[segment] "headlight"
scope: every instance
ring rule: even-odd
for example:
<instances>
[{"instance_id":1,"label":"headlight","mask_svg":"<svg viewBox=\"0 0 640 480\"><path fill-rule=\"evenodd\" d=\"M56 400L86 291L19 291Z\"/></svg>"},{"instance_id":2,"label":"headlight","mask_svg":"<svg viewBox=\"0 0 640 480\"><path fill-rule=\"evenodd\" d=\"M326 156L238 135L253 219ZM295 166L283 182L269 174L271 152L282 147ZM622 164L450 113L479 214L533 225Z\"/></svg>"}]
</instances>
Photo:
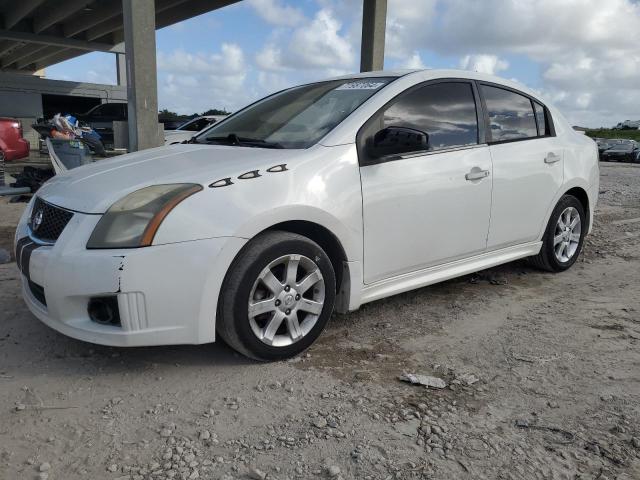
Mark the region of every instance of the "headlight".
<instances>
[{"instance_id":1,"label":"headlight","mask_svg":"<svg viewBox=\"0 0 640 480\"><path fill-rule=\"evenodd\" d=\"M171 210L183 200L202 189L202 185L192 184L169 184L146 187L131 193L112 205L97 224L87 244L87 249L124 248L142 247L151 245L154 237L161 223Z\"/></svg>"}]
</instances>

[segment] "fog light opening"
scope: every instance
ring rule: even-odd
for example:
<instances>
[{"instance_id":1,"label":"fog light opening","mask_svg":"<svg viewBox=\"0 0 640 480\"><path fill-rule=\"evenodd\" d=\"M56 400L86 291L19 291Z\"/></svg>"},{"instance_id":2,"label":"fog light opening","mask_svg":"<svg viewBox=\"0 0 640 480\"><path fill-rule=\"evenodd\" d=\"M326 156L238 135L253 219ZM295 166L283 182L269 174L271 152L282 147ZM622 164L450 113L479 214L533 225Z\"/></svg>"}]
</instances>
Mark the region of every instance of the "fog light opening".
<instances>
[{"instance_id":1,"label":"fog light opening","mask_svg":"<svg viewBox=\"0 0 640 480\"><path fill-rule=\"evenodd\" d=\"M108 297L101 297L93 298L89 301L88 308L88 313L91 320L97 323L104 325L121 326L117 300L117 296L110 296Z\"/></svg>"}]
</instances>

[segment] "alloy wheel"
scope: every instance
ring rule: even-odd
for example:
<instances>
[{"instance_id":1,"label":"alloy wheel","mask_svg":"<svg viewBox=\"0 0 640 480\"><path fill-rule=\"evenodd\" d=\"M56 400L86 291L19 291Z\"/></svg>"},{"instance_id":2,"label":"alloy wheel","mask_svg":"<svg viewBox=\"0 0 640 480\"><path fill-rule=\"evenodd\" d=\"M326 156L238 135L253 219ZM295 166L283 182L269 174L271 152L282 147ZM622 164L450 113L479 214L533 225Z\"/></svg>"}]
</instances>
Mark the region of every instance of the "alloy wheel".
<instances>
[{"instance_id":1,"label":"alloy wheel","mask_svg":"<svg viewBox=\"0 0 640 480\"><path fill-rule=\"evenodd\" d=\"M314 261L304 255L290 254L278 258L267 265L260 273L254 283L249 296L248 307L248 317L252 331L263 343L276 347L285 347L297 342L309 333L318 320L323 309L325 297L325 282L319 267Z\"/></svg>"},{"instance_id":2,"label":"alloy wheel","mask_svg":"<svg viewBox=\"0 0 640 480\"><path fill-rule=\"evenodd\" d=\"M555 256L558 261L562 263L568 262L576 253L578 249L581 237L581 220L580 215L577 209L573 207L567 207L560 215L556 224L553 243Z\"/></svg>"}]
</instances>

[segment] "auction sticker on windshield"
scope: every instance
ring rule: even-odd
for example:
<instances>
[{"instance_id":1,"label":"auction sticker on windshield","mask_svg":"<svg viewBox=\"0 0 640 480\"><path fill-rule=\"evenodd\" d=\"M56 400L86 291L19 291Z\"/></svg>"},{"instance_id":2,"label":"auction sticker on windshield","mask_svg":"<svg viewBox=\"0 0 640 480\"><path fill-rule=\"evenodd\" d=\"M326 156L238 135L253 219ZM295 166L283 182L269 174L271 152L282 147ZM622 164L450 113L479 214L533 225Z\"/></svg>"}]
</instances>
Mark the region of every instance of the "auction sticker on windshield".
<instances>
[{"instance_id":1,"label":"auction sticker on windshield","mask_svg":"<svg viewBox=\"0 0 640 480\"><path fill-rule=\"evenodd\" d=\"M337 90L373 90L377 89L386 84L385 82L373 82L360 81L354 82L346 83L335 89Z\"/></svg>"}]
</instances>

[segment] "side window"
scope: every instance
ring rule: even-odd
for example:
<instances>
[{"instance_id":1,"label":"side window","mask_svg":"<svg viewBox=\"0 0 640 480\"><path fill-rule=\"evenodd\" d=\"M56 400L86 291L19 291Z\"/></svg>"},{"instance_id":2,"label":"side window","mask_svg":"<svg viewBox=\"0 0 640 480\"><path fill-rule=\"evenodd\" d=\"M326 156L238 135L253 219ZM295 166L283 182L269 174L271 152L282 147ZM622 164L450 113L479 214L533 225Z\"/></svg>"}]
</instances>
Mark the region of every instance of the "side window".
<instances>
[{"instance_id":1,"label":"side window","mask_svg":"<svg viewBox=\"0 0 640 480\"><path fill-rule=\"evenodd\" d=\"M482 93L484 97L490 121L491 137L493 141L500 141L533 138L538 136L535 118L531 100L525 96L500 88L485 85L481 85Z\"/></svg>"},{"instance_id":2,"label":"side window","mask_svg":"<svg viewBox=\"0 0 640 480\"><path fill-rule=\"evenodd\" d=\"M538 127L538 136L546 136L550 135L549 123L547 120L547 116L544 107L539 103L534 101L534 105L535 113L536 118Z\"/></svg>"},{"instance_id":3,"label":"side window","mask_svg":"<svg viewBox=\"0 0 640 480\"><path fill-rule=\"evenodd\" d=\"M451 82L428 85L414 90L402 96L382 113L382 128L393 127L406 127L428 133L428 150L438 150L452 147L474 145L478 143L478 126L476 108L472 87L470 83L460 82Z\"/></svg>"}]
</instances>

